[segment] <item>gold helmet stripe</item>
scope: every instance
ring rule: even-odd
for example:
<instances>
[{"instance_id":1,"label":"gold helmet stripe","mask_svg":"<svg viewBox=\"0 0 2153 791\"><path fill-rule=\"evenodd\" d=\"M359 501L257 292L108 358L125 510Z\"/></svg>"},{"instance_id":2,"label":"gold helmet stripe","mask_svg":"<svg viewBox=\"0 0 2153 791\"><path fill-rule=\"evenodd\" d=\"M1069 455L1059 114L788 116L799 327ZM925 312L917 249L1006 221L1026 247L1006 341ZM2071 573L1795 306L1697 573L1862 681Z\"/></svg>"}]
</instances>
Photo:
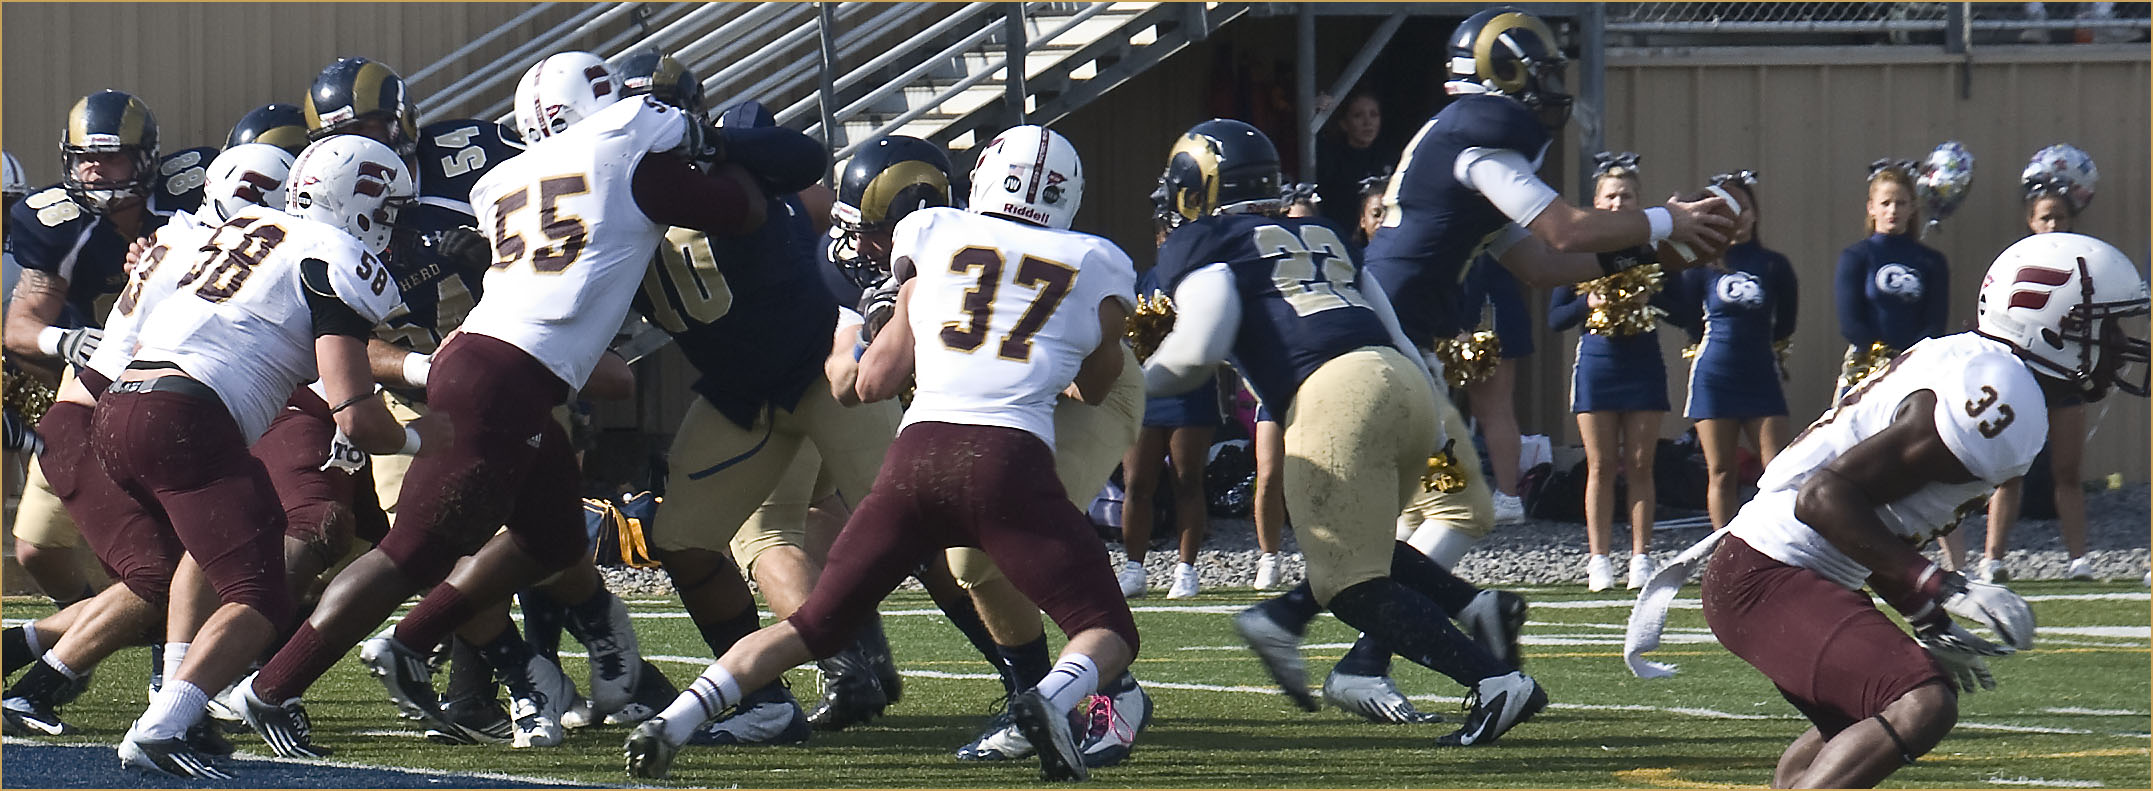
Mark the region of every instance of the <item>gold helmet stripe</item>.
<instances>
[{"instance_id":1,"label":"gold helmet stripe","mask_svg":"<svg viewBox=\"0 0 2153 791\"><path fill-rule=\"evenodd\" d=\"M281 148L297 147L303 149L309 142L306 131L296 127L287 125L273 128L265 131L258 135L250 142L267 144Z\"/></svg>"},{"instance_id":2,"label":"gold helmet stripe","mask_svg":"<svg viewBox=\"0 0 2153 791\"><path fill-rule=\"evenodd\" d=\"M128 95L116 132L123 145L139 146L143 142L148 121L147 107L138 100ZM91 101L104 93L88 95L77 102L69 113L66 145L73 147L82 147L88 145L88 138L92 133L88 126Z\"/></svg>"},{"instance_id":3,"label":"gold helmet stripe","mask_svg":"<svg viewBox=\"0 0 2153 791\"><path fill-rule=\"evenodd\" d=\"M671 91L679 82L683 72L683 67L681 63L669 55L660 57L651 77L650 90L652 94L663 94Z\"/></svg>"},{"instance_id":4,"label":"gold helmet stripe","mask_svg":"<svg viewBox=\"0 0 2153 791\"><path fill-rule=\"evenodd\" d=\"M89 133L87 127L89 96L78 101L70 111L68 119L68 131L65 144L72 147L78 147L82 146Z\"/></svg>"},{"instance_id":5,"label":"gold helmet stripe","mask_svg":"<svg viewBox=\"0 0 2153 791\"><path fill-rule=\"evenodd\" d=\"M304 119L309 130L320 130L326 127L316 106L312 91L308 90L302 105Z\"/></svg>"},{"instance_id":6,"label":"gold helmet stripe","mask_svg":"<svg viewBox=\"0 0 2153 791\"><path fill-rule=\"evenodd\" d=\"M948 176L929 162L908 160L893 164L872 179L863 191L861 203L857 208L861 215L859 222L865 225L875 225L887 221L886 213L891 201L905 188L915 184L924 183L934 185L946 195L949 191Z\"/></svg>"},{"instance_id":7,"label":"gold helmet stripe","mask_svg":"<svg viewBox=\"0 0 2153 791\"><path fill-rule=\"evenodd\" d=\"M1193 220L1200 218L1218 205L1219 175L1221 168L1220 151L1215 141L1203 134L1187 133L1178 141L1169 154L1169 165L1183 154L1188 155L1197 165L1203 179L1201 205L1192 205L1185 192L1178 192L1168 198L1174 203L1173 208L1186 219Z\"/></svg>"},{"instance_id":8,"label":"gold helmet stripe","mask_svg":"<svg viewBox=\"0 0 2153 791\"><path fill-rule=\"evenodd\" d=\"M147 108L142 102L130 96L126 101L118 133L124 145L139 145L144 141L148 118Z\"/></svg>"},{"instance_id":9,"label":"gold helmet stripe","mask_svg":"<svg viewBox=\"0 0 2153 791\"><path fill-rule=\"evenodd\" d=\"M1491 84L1507 94L1525 89L1531 75L1522 68L1506 78L1493 72L1495 46L1499 46L1501 37L1513 30L1523 28L1539 36L1545 46L1553 48L1556 43L1551 30L1539 18L1520 12L1511 12L1498 15L1483 26L1473 48L1477 75L1483 82Z\"/></svg>"},{"instance_id":10,"label":"gold helmet stripe","mask_svg":"<svg viewBox=\"0 0 2153 791\"><path fill-rule=\"evenodd\" d=\"M397 106L380 106L368 107L367 104L380 104L383 82L392 74L387 67L377 62L368 62L362 66L354 78L352 102L355 117L377 111L400 112L401 108ZM402 104L400 98L396 102Z\"/></svg>"}]
</instances>

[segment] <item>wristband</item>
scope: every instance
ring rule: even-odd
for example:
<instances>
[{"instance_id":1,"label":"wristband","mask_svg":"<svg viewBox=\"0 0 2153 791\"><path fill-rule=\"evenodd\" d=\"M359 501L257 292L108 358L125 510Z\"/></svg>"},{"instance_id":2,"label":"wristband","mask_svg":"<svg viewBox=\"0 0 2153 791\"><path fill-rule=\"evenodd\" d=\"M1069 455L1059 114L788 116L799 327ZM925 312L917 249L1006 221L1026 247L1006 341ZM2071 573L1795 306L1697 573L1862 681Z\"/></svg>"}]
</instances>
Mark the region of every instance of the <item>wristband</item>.
<instances>
[{"instance_id":1,"label":"wristband","mask_svg":"<svg viewBox=\"0 0 2153 791\"><path fill-rule=\"evenodd\" d=\"M397 455L413 456L418 453L422 445L421 437L414 427L405 426L405 444L397 451Z\"/></svg>"},{"instance_id":2,"label":"wristband","mask_svg":"<svg viewBox=\"0 0 2153 791\"><path fill-rule=\"evenodd\" d=\"M431 355L419 353L410 353L404 359L402 365L402 375L406 382L412 386L422 388L426 387L428 377L430 373Z\"/></svg>"},{"instance_id":3,"label":"wristband","mask_svg":"<svg viewBox=\"0 0 2153 791\"><path fill-rule=\"evenodd\" d=\"M1498 261L1518 244L1531 236L1531 232L1523 226L1513 223L1506 226L1486 247L1485 252Z\"/></svg>"},{"instance_id":4,"label":"wristband","mask_svg":"<svg viewBox=\"0 0 2153 791\"><path fill-rule=\"evenodd\" d=\"M1670 237L1673 230L1673 223L1671 211L1663 206L1655 206L1644 209L1644 213L1650 226L1650 233L1647 245L1656 245Z\"/></svg>"},{"instance_id":5,"label":"wristband","mask_svg":"<svg viewBox=\"0 0 2153 791\"><path fill-rule=\"evenodd\" d=\"M47 356L57 357L61 354L60 345L64 338L67 331L55 326L45 326L38 335L37 342L39 350Z\"/></svg>"}]
</instances>

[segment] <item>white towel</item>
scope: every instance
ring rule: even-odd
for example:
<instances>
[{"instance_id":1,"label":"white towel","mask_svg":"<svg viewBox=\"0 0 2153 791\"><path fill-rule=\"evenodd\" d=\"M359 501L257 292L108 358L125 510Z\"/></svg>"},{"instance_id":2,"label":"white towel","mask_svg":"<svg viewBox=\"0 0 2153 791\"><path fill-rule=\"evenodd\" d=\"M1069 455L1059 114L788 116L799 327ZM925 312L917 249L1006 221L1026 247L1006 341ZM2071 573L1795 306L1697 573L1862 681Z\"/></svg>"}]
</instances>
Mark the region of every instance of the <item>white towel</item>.
<instances>
[{"instance_id":1,"label":"white towel","mask_svg":"<svg viewBox=\"0 0 2153 791\"><path fill-rule=\"evenodd\" d=\"M1641 591L1628 620L1623 657L1631 672L1639 678L1661 678L1675 675L1676 665L1643 659L1642 654L1658 649L1672 600L1695 569L1710 553L1727 531L1718 530L1691 546L1661 568L1648 582Z\"/></svg>"}]
</instances>

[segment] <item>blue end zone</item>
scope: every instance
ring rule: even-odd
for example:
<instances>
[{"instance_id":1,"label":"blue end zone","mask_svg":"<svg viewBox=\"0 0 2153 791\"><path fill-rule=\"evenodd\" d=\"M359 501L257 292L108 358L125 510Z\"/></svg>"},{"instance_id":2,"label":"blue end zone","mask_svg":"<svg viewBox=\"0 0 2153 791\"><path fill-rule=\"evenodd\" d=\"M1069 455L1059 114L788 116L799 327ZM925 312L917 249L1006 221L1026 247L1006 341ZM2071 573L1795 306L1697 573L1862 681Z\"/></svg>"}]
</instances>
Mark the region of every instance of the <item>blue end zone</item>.
<instances>
[{"instance_id":1,"label":"blue end zone","mask_svg":"<svg viewBox=\"0 0 2153 791\"><path fill-rule=\"evenodd\" d=\"M287 760L270 757L236 757L217 761L218 766L237 776L233 781L211 781L169 777L121 768L112 745L54 745L9 739L0 750L0 785L9 788L188 788L218 787L237 788L528 788L569 787L571 783L503 775L423 772L320 761Z\"/></svg>"}]
</instances>

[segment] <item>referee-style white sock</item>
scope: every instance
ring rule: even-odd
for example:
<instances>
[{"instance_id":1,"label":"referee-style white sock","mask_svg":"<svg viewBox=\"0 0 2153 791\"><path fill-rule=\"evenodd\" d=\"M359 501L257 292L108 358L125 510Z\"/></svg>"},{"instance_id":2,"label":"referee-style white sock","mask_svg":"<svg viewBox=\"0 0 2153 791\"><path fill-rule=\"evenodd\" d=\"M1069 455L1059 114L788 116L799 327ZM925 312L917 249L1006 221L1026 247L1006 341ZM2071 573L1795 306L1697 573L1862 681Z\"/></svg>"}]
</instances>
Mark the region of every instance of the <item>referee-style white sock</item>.
<instances>
[{"instance_id":1,"label":"referee-style white sock","mask_svg":"<svg viewBox=\"0 0 2153 791\"><path fill-rule=\"evenodd\" d=\"M153 695L148 708L136 725L137 732L147 739L153 740L181 738L205 712L208 695L188 681L167 677L161 689Z\"/></svg>"},{"instance_id":2,"label":"referee-style white sock","mask_svg":"<svg viewBox=\"0 0 2153 791\"><path fill-rule=\"evenodd\" d=\"M684 744L696 729L725 710L739 703L743 695L738 683L729 671L717 663L713 663L659 715L664 720L667 742L675 745Z\"/></svg>"},{"instance_id":3,"label":"referee-style white sock","mask_svg":"<svg viewBox=\"0 0 2153 791\"><path fill-rule=\"evenodd\" d=\"M41 661L56 670L63 676L70 680L80 680L81 674L73 670L60 659L53 650L49 649L41 655Z\"/></svg>"},{"instance_id":4,"label":"referee-style white sock","mask_svg":"<svg viewBox=\"0 0 2153 791\"><path fill-rule=\"evenodd\" d=\"M1037 686L1037 691L1051 702L1058 712L1067 712L1073 710L1077 704L1097 691L1100 673L1095 663L1088 656L1077 653L1067 653Z\"/></svg>"},{"instance_id":5,"label":"referee-style white sock","mask_svg":"<svg viewBox=\"0 0 2153 791\"><path fill-rule=\"evenodd\" d=\"M164 646L162 673L164 679L174 679L179 677L179 671L191 645L189 642L166 642Z\"/></svg>"}]
</instances>

